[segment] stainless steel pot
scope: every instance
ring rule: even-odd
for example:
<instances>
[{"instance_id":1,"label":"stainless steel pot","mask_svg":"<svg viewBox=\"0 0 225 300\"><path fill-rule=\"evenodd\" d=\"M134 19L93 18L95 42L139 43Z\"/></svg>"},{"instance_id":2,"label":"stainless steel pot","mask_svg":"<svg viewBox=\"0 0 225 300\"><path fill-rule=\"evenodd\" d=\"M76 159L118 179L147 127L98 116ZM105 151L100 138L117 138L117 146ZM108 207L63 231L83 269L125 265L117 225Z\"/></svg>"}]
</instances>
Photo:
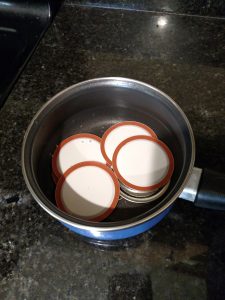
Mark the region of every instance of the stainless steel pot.
<instances>
[{"instance_id":1,"label":"stainless steel pot","mask_svg":"<svg viewBox=\"0 0 225 300\"><path fill-rule=\"evenodd\" d=\"M134 80L123 78L100 78L83 82L70 87L56 95L42 107L32 120L25 135L22 150L22 166L24 178L28 188L35 199L48 213L61 222L71 230L87 237L109 240L131 237L147 230L156 224L168 213L174 202L180 195L185 199L190 200L201 206L224 209L225 205L223 188L225 181L223 176L194 168L195 150L195 145L193 133L187 118L179 106L168 96L150 85ZM172 151L175 161L175 170L169 186L165 193L156 201L144 204L128 203L124 200L120 201L118 206L111 216L104 221L99 223L82 220L71 216L59 210L56 206L54 196L54 185L51 174L51 158L56 145L62 140L71 135L82 132L92 133L101 136L107 128L116 123L125 120L135 120L150 126Z\"/></svg>"}]
</instances>

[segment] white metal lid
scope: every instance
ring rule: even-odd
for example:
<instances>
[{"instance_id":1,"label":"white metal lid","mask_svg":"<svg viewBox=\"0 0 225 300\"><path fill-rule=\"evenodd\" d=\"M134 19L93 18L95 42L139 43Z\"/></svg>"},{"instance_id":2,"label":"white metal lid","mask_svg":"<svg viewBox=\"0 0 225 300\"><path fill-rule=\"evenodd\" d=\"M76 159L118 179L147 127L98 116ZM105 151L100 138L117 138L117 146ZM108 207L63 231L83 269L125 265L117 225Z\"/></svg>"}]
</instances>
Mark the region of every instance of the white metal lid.
<instances>
[{"instance_id":1,"label":"white metal lid","mask_svg":"<svg viewBox=\"0 0 225 300\"><path fill-rule=\"evenodd\" d=\"M73 166L65 172L63 176L61 176L57 184L55 193L56 203L60 209L74 216L93 221L101 221L111 214L116 206L119 199L119 183L114 173L104 164L97 162L83 162Z\"/></svg>"},{"instance_id":2,"label":"white metal lid","mask_svg":"<svg viewBox=\"0 0 225 300\"><path fill-rule=\"evenodd\" d=\"M67 170L72 166L78 163L86 161L95 161L107 164L106 163L100 148L101 138L95 135L87 133L79 134L73 135L62 141L58 146L55 151L53 155L52 162L52 169L54 174L58 178Z\"/></svg>"},{"instance_id":3,"label":"white metal lid","mask_svg":"<svg viewBox=\"0 0 225 300\"><path fill-rule=\"evenodd\" d=\"M131 188L142 191L150 191L161 187L169 181L172 175L174 167L174 161L172 153L166 145L161 140L146 136L135 136L127 139L121 143L119 145L116 149L113 156L113 168L116 175L123 184Z\"/></svg>"},{"instance_id":4,"label":"white metal lid","mask_svg":"<svg viewBox=\"0 0 225 300\"><path fill-rule=\"evenodd\" d=\"M120 143L126 139L130 137L140 135L144 135L152 137L157 138L157 137L153 130L145 124L134 121L125 121L116 124L110 127L104 134L102 138L101 147L102 154L109 165L112 165L112 160L115 150Z\"/></svg>"}]
</instances>

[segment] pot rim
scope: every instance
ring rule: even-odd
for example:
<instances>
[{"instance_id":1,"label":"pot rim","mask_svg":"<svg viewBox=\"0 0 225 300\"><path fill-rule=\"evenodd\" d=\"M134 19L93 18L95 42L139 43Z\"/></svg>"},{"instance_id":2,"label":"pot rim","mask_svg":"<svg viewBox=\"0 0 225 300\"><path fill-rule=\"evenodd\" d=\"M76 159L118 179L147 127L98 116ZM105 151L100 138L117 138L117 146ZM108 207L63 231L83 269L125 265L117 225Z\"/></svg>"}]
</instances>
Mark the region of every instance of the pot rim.
<instances>
[{"instance_id":1,"label":"pot rim","mask_svg":"<svg viewBox=\"0 0 225 300\"><path fill-rule=\"evenodd\" d=\"M89 231L112 231L125 229L133 227L139 225L148 221L155 217L172 205L182 192L192 172L194 166L195 156L195 143L193 131L189 121L187 117L183 111L175 101L165 93L149 84L137 80L121 77L103 77L101 78L90 79L73 85L61 91L54 96L49 100L40 108L31 121L25 133L22 145L21 159L22 169L23 176L28 189L33 197L41 207L53 217L61 222L74 227ZM58 98L67 92L75 88L78 89L84 86L103 82L104 83L109 81L125 82L126 86L134 84L153 90L160 94L173 104L173 105L179 112L182 116L185 122L189 132L190 136L191 143L192 153L189 166L185 178L177 192L164 204L157 210L142 218L138 220L131 221L130 223L121 225L109 226L113 223L108 222L103 225L103 221L98 223L85 221L74 217L72 217L61 211L52 203L48 199L43 193L39 191L44 200L40 199L27 174L25 163L25 150L26 144L28 140L29 134L36 122L36 120L43 111L53 102ZM47 204L43 203L46 202Z\"/></svg>"}]
</instances>

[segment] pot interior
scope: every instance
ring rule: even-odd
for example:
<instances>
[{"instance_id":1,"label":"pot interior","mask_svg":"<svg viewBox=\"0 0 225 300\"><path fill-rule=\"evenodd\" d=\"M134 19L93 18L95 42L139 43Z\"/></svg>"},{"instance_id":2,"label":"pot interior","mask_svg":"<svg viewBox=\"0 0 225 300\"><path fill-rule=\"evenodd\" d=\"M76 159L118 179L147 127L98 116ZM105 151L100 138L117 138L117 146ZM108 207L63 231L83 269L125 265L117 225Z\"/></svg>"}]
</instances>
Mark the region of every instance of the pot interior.
<instances>
[{"instance_id":1,"label":"pot interior","mask_svg":"<svg viewBox=\"0 0 225 300\"><path fill-rule=\"evenodd\" d=\"M154 202L146 204L135 204L122 199L113 213L103 222L99 223L99 226L111 226L124 224L144 217L162 208L178 192L186 177L189 170L192 166L194 154L192 132L185 117L178 107L164 94L157 90L146 85L132 80L115 78L108 78L89 81L72 87L59 94L49 102L45 106L34 119L28 132L24 146L24 167L28 180L33 192L45 206L52 210L58 215L78 223L83 223L83 221L60 212L55 205L55 199L54 195L55 187L52 177L51 163L52 155L57 145L64 139L71 135L78 133L92 133L101 137L105 131L112 125L118 122L129 120L141 122L151 127L160 139L169 147L173 154L174 158L174 171L169 188L163 196Z\"/></svg>"}]
</instances>

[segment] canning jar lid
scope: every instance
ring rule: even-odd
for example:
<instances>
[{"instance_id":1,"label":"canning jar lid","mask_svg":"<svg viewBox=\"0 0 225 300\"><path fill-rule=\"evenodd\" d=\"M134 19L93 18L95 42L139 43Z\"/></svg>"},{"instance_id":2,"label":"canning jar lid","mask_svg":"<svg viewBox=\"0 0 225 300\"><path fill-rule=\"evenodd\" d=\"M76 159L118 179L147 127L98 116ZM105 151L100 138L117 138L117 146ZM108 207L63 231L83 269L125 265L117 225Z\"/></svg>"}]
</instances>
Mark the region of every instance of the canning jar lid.
<instances>
[{"instance_id":1,"label":"canning jar lid","mask_svg":"<svg viewBox=\"0 0 225 300\"><path fill-rule=\"evenodd\" d=\"M131 137L123 141L116 149L113 156L113 169L120 182L133 189L144 191L150 191L164 186L171 178L174 168L174 161L172 153L166 145L160 140L147 136L140 135L138 136Z\"/></svg>"},{"instance_id":2,"label":"canning jar lid","mask_svg":"<svg viewBox=\"0 0 225 300\"><path fill-rule=\"evenodd\" d=\"M65 212L74 216L93 221L101 221L111 214L118 202L120 189L119 187L119 183L115 175L109 167L101 163L91 161L93 162L82 162L73 166L64 173L60 178L56 186L55 197L58 208Z\"/></svg>"},{"instance_id":3,"label":"canning jar lid","mask_svg":"<svg viewBox=\"0 0 225 300\"><path fill-rule=\"evenodd\" d=\"M143 135L149 136L152 137L157 138L157 137L154 131L148 126L142 123L134 121L123 121L125 122L120 122L112 126L107 130L105 132L102 138L101 147L102 154L109 165L112 165L112 160L115 150L120 143L124 140L132 136Z\"/></svg>"},{"instance_id":4,"label":"canning jar lid","mask_svg":"<svg viewBox=\"0 0 225 300\"><path fill-rule=\"evenodd\" d=\"M52 160L52 169L54 174L57 179L68 169L72 166L78 163L86 161L95 161L107 164L101 152L100 143L101 145L101 138L93 134L85 133L81 134L76 134L69 137L62 141L57 147L53 155Z\"/></svg>"}]
</instances>

